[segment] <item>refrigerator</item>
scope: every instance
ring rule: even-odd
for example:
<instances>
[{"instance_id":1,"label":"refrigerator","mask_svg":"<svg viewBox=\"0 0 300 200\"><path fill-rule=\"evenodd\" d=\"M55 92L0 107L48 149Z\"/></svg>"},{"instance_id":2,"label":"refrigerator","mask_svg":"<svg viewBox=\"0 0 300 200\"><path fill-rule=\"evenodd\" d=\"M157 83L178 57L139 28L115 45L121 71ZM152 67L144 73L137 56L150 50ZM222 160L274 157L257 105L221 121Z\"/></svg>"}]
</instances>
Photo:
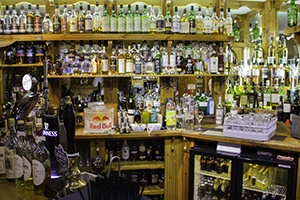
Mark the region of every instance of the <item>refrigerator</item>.
<instances>
[{"instance_id":1,"label":"refrigerator","mask_svg":"<svg viewBox=\"0 0 300 200\"><path fill-rule=\"evenodd\" d=\"M264 149L244 147L240 147L240 153L236 154L232 153L218 151L218 143L210 143L201 142L190 149L189 194L189 200L295 200L297 169L297 155L268 150Z\"/></svg>"}]
</instances>

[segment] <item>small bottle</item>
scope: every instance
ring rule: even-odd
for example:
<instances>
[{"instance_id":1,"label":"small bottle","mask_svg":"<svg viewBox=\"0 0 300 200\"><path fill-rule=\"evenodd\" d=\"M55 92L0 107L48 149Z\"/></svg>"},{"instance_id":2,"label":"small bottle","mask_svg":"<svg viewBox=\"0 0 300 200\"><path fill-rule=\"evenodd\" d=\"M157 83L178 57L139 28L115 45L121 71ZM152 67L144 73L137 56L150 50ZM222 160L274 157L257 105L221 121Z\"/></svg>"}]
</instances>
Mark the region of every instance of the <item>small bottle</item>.
<instances>
[{"instance_id":1,"label":"small bottle","mask_svg":"<svg viewBox=\"0 0 300 200\"><path fill-rule=\"evenodd\" d=\"M172 33L179 33L181 32L180 21L180 17L178 13L178 8L176 5L175 9L172 22Z\"/></svg>"},{"instance_id":2,"label":"small bottle","mask_svg":"<svg viewBox=\"0 0 300 200\"><path fill-rule=\"evenodd\" d=\"M96 33L100 33L101 31L101 17L99 3L100 2L96 1L95 8L95 10L93 14L93 32Z\"/></svg>"},{"instance_id":3,"label":"small bottle","mask_svg":"<svg viewBox=\"0 0 300 200\"><path fill-rule=\"evenodd\" d=\"M64 2L63 12L61 16L60 15L61 23L61 32L65 34L69 32L69 15L68 11L67 4L68 3Z\"/></svg>"},{"instance_id":4,"label":"small bottle","mask_svg":"<svg viewBox=\"0 0 300 200\"><path fill-rule=\"evenodd\" d=\"M224 109L222 105L222 98L223 97L219 96L218 103L216 110L216 124L218 125L222 125L223 121L224 113Z\"/></svg>"},{"instance_id":5,"label":"small bottle","mask_svg":"<svg viewBox=\"0 0 300 200\"><path fill-rule=\"evenodd\" d=\"M80 3L79 10L78 18L77 20L77 24L79 33L81 33L85 32L85 20L86 16L84 14L82 3Z\"/></svg>"},{"instance_id":6,"label":"small bottle","mask_svg":"<svg viewBox=\"0 0 300 200\"><path fill-rule=\"evenodd\" d=\"M45 34L49 33L53 33L53 23L51 19L50 18L49 13L46 13L42 23L42 33Z\"/></svg>"},{"instance_id":7,"label":"small bottle","mask_svg":"<svg viewBox=\"0 0 300 200\"><path fill-rule=\"evenodd\" d=\"M55 7L55 12L52 18L53 24L53 32L56 33L60 33L61 31L61 19L59 15L59 11L58 4L56 4Z\"/></svg>"},{"instance_id":8,"label":"small bottle","mask_svg":"<svg viewBox=\"0 0 300 200\"><path fill-rule=\"evenodd\" d=\"M130 149L126 139L125 139L122 146L122 160L127 161L129 159L130 155Z\"/></svg>"},{"instance_id":9,"label":"small bottle","mask_svg":"<svg viewBox=\"0 0 300 200\"><path fill-rule=\"evenodd\" d=\"M39 6L37 3L36 8L36 12L34 16L33 21L34 28L33 33L38 34L42 33L42 17L39 10Z\"/></svg>"},{"instance_id":10,"label":"small bottle","mask_svg":"<svg viewBox=\"0 0 300 200\"><path fill-rule=\"evenodd\" d=\"M92 17L90 5L87 5L87 10L85 18L85 32L87 33L91 33L93 30L93 15Z\"/></svg>"},{"instance_id":11,"label":"small bottle","mask_svg":"<svg viewBox=\"0 0 300 200\"><path fill-rule=\"evenodd\" d=\"M78 17L76 13L75 6L74 4L72 10L70 17L69 18L69 32L72 33L77 33L78 31L78 26L77 21Z\"/></svg>"},{"instance_id":12,"label":"small bottle","mask_svg":"<svg viewBox=\"0 0 300 200\"><path fill-rule=\"evenodd\" d=\"M31 6L32 5L28 4L28 10L26 18L26 23L27 21L26 28L26 33L31 34L29 33L33 33L34 27L33 22L34 16L32 11Z\"/></svg>"},{"instance_id":13,"label":"small bottle","mask_svg":"<svg viewBox=\"0 0 300 200\"><path fill-rule=\"evenodd\" d=\"M37 139L37 147L33 154L32 165L33 180L34 186L34 190L35 194L42 195L44 195L44 193L50 182L50 154L48 150L46 149L45 144L45 137L43 136L38 136Z\"/></svg>"}]
</instances>

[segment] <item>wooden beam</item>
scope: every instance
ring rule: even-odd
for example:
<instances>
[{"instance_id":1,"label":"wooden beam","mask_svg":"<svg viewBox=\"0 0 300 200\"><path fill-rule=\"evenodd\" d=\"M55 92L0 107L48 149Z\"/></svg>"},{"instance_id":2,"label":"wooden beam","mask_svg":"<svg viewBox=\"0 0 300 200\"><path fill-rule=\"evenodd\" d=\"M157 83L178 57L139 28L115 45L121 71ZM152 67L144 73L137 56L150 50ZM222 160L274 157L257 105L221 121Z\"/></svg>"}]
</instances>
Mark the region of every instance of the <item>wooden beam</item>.
<instances>
[{"instance_id":1,"label":"wooden beam","mask_svg":"<svg viewBox=\"0 0 300 200\"><path fill-rule=\"evenodd\" d=\"M289 1L287 0L276 0L274 4L274 8L276 9L282 6L282 3L285 3Z\"/></svg>"},{"instance_id":2,"label":"wooden beam","mask_svg":"<svg viewBox=\"0 0 300 200\"><path fill-rule=\"evenodd\" d=\"M264 7L264 2L258 2L242 1L228 1L227 6L228 7L229 7L233 9L240 8L242 6L246 6L253 10L262 10Z\"/></svg>"}]
</instances>

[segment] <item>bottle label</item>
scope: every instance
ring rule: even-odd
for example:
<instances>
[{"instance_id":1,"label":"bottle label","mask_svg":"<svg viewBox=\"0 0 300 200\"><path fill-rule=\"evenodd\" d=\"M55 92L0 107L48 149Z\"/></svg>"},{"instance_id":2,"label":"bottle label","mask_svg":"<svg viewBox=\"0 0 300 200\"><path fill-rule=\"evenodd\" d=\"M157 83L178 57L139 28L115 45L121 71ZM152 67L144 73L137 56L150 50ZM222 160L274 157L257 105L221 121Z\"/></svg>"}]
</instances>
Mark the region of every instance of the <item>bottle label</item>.
<instances>
[{"instance_id":1,"label":"bottle label","mask_svg":"<svg viewBox=\"0 0 300 200\"><path fill-rule=\"evenodd\" d=\"M33 23L33 19L30 17L28 18L27 19L26 32L29 33L33 33L33 26L34 28Z\"/></svg>"},{"instance_id":2,"label":"bottle label","mask_svg":"<svg viewBox=\"0 0 300 200\"><path fill-rule=\"evenodd\" d=\"M272 94L272 98L270 99L272 99L272 103L279 103L279 95L277 94Z\"/></svg>"},{"instance_id":3,"label":"bottle label","mask_svg":"<svg viewBox=\"0 0 300 200\"><path fill-rule=\"evenodd\" d=\"M210 72L213 73L217 73L218 71L218 57L211 57L210 60L210 65L211 67Z\"/></svg>"},{"instance_id":4,"label":"bottle label","mask_svg":"<svg viewBox=\"0 0 300 200\"><path fill-rule=\"evenodd\" d=\"M156 30L156 21L155 20L151 20L150 23L150 30Z\"/></svg>"},{"instance_id":5,"label":"bottle label","mask_svg":"<svg viewBox=\"0 0 300 200\"><path fill-rule=\"evenodd\" d=\"M290 113L291 111L291 104L288 104L284 103L283 108L283 112L286 113Z\"/></svg>"},{"instance_id":6,"label":"bottle label","mask_svg":"<svg viewBox=\"0 0 300 200\"><path fill-rule=\"evenodd\" d=\"M131 59L127 59L126 62L126 73L130 73L133 72L133 61Z\"/></svg>"},{"instance_id":7,"label":"bottle label","mask_svg":"<svg viewBox=\"0 0 300 200\"><path fill-rule=\"evenodd\" d=\"M181 31L180 22L179 20L173 20L172 32L173 31L175 33L179 33Z\"/></svg>"},{"instance_id":8,"label":"bottle label","mask_svg":"<svg viewBox=\"0 0 300 200\"><path fill-rule=\"evenodd\" d=\"M85 29L85 21L83 17L79 17L78 20L78 31L84 31Z\"/></svg>"},{"instance_id":9,"label":"bottle label","mask_svg":"<svg viewBox=\"0 0 300 200\"><path fill-rule=\"evenodd\" d=\"M134 23L133 25L133 19L129 17L127 18L126 19L126 32L133 32L133 27Z\"/></svg>"},{"instance_id":10,"label":"bottle label","mask_svg":"<svg viewBox=\"0 0 300 200\"><path fill-rule=\"evenodd\" d=\"M61 26L60 19L59 18L55 18L53 21L53 30L55 33L59 33L61 30Z\"/></svg>"},{"instance_id":11,"label":"bottle label","mask_svg":"<svg viewBox=\"0 0 300 200\"><path fill-rule=\"evenodd\" d=\"M70 18L69 25L70 23L70 32L77 32L78 31L77 20L76 18Z\"/></svg>"},{"instance_id":12,"label":"bottle label","mask_svg":"<svg viewBox=\"0 0 300 200\"><path fill-rule=\"evenodd\" d=\"M17 154L14 154L15 170L15 178L20 178L23 174L23 161L22 157Z\"/></svg>"},{"instance_id":13,"label":"bottle label","mask_svg":"<svg viewBox=\"0 0 300 200\"><path fill-rule=\"evenodd\" d=\"M233 95L231 94L225 94L225 102L233 102Z\"/></svg>"},{"instance_id":14,"label":"bottle label","mask_svg":"<svg viewBox=\"0 0 300 200\"><path fill-rule=\"evenodd\" d=\"M124 146L126 147L122 147L122 159L127 160L128 160L130 155L130 151L128 146Z\"/></svg>"},{"instance_id":15,"label":"bottle label","mask_svg":"<svg viewBox=\"0 0 300 200\"><path fill-rule=\"evenodd\" d=\"M149 30L150 23L149 18L142 18L142 32L148 32Z\"/></svg>"},{"instance_id":16,"label":"bottle label","mask_svg":"<svg viewBox=\"0 0 300 200\"><path fill-rule=\"evenodd\" d=\"M253 69L252 72L253 77L259 77L259 69Z\"/></svg>"},{"instance_id":17,"label":"bottle label","mask_svg":"<svg viewBox=\"0 0 300 200\"><path fill-rule=\"evenodd\" d=\"M246 106L248 102L248 96L246 95L241 95L240 102L242 106Z\"/></svg>"},{"instance_id":18,"label":"bottle label","mask_svg":"<svg viewBox=\"0 0 300 200\"><path fill-rule=\"evenodd\" d=\"M236 115L238 114L238 110L236 109L231 109L230 112L231 114Z\"/></svg>"},{"instance_id":19,"label":"bottle label","mask_svg":"<svg viewBox=\"0 0 300 200\"><path fill-rule=\"evenodd\" d=\"M166 126L176 126L176 111L166 111Z\"/></svg>"},{"instance_id":20,"label":"bottle label","mask_svg":"<svg viewBox=\"0 0 300 200\"><path fill-rule=\"evenodd\" d=\"M222 108L217 108L216 111L216 123L217 125L221 125L223 121L224 109Z\"/></svg>"},{"instance_id":21,"label":"bottle label","mask_svg":"<svg viewBox=\"0 0 300 200\"><path fill-rule=\"evenodd\" d=\"M189 23L190 33L196 33L196 24L194 19L192 20L190 20Z\"/></svg>"},{"instance_id":22,"label":"bottle label","mask_svg":"<svg viewBox=\"0 0 300 200\"><path fill-rule=\"evenodd\" d=\"M30 178L32 171L31 163L29 162L27 158L23 156L23 165L24 177L24 181L28 180Z\"/></svg>"},{"instance_id":23,"label":"bottle label","mask_svg":"<svg viewBox=\"0 0 300 200\"><path fill-rule=\"evenodd\" d=\"M200 102L199 105L201 107L207 107L207 102Z\"/></svg>"},{"instance_id":24,"label":"bottle label","mask_svg":"<svg viewBox=\"0 0 300 200\"><path fill-rule=\"evenodd\" d=\"M108 67L109 69L108 64L108 60L106 59L101 59L102 68L102 72L108 72Z\"/></svg>"},{"instance_id":25,"label":"bottle label","mask_svg":"<svg viewBox=\"0 0 300 200\"><path fill-rule=\"evenodd\" d=\"M231 21L229 22L227 22L225 26L226 26L226 31L227 35L232 35L232 25Z\"/></svg>"},{"instance_id":26,"label":"bottle label","mask_svg":"<svg viewBox=\"0 0 300 200\"><path fill-rule=\"evenodd\" d=\"M135 73L137 74L141 74L142 72L142 62L140 61L135 61Z\"/></svg>"},{"instance_id":27,"label":"bottle label","mask_svg":"<svg viewBox=\"0 0 300 200\"><path fill-rule=\"evenodd\" d=\"M160 59L155 59L154 64L155 62L155 67L154 65L155 69L155 73L159 74L160 72L161 74L161 63Z\"/></svg>"},{"instance_id":28,"label":"bottle label","mask_svg":"<svg viewBox=\"0 0 300 200\"><path fill-rule=\"evenodd\" d=\"M67 26L68 22L66 17L62 17L61 20L61 31L64 32L68 30L68 24Z\"/></svg>"},{"instance_id":29,"label":"bottle label","mask_svg":"<svg viewBox=\"0 0 300 200\"><path fill-rule=\"evenodd\" d=\"M189 33L189 22L182 22L180 23L181 33Z\"/></svg>"},{"instance_id":30,"label":"bottle label","mask_svg":"<svg viewBox=\"0 0 300 200\"><path fill-rule=\"evenodd\" d=\"M125 59L118 59L118 64L119 72L120 74L125 73Z\"/></svg>"},{"instance_id":31,"label":"bottle label","mask_svg":"<svg viewBox=\"0 0 300 200\"><path fill-rule=\"evenodd\" d=\"M109 18L107 17L102 17L102 32L109 32L110 31Z\"/></svg>"},{"instance_id":32,"label":"bottle label","mask_svg":"<svg viewBox=\"0 0 300 200\"><path fill-rule=\"evenodd\" d=\"M172 54L170 56L170 65L171 67L175 67L176 65L176 55Z\"/></svg>"},{"instance_id":33,"label":"bottle label","mask_svg":"<svg viewBox=\"0 0 300 200\"><path fill-rule=\"evenodd\" d=\"M41 185L45 179L46 173L44 165L39 161L34 159L32 161L32 165L33 181L34 185L37 186Z\"/></svg>"},{"instance_id":34,"label":"bottle label","mask_svg":"<svg viewBox=\"0 0 300 200\"><path fill-rule=\"evenodd\" d=\"M263 105L266 106L270 106L271 96L270 94L264 94L263 99Z\"/></svg>"},{"instance_id":35,"label":"bottle label","mask_svg":"<svg viewBox=\"0 0 300 200\"><path fill-rule=\"evenodd\" d=\"M14 179L15 177L15 170L14 163L15 165L14 158L14 150L6 150L5 153L5 157L6 173L6 178L10 179Z\"/></svg>"},{"instance_id":36,"label":"bottle label","mask_svg":"<svg viewBox=\"0 0 300 200\"><path fill-rule=\"evenodd\" d=\"M162 66L164 67L168 67L169 66L168 55L162 55Z\"/></svg>"},{"instance_id":37,"label":"bottle label","mask_svg":"<svg viewBox=\"0 0 300 200\"><path fill-rule=\"evenodd\" d=\"M33 25L34 23L34 32L37 33L41 33L42 29L42 24L41 17L36 17L34 20Z\"/></svg>"},{"instance_id":38,"label":"bottle label","mask_svg":"<svg viewBox=\"0 0 300 200\"><path fill-rule=\"evenodd\" d=\"M214 101L212 100L210 100L208 106L208 112L209 110L208 114L210 115L214 115Z\"/></svg>"},{"instance_id":39,"label":"bottle label","mask_svg":"<svg viewBox=\"0 0 300 200\"><path fill-rule=\"evenodd\" d=\"M25 22L26 18L20 18L19 23L19 33L25 33L26 31L26 20Z\"/></svg>"},{"instance_id":40,"label":"bottle label","mask_svg":"<svg viewBox=\"0 0 300 200\"><path fill-rule=\"evenodd\" d=\"M204 20L204 33L206 34L210 34L211 33L212 25L210 20Z\"/></svg>"},{"instance_id":41,"label":"bottle label","mask_svg":"<svg viewBox=\"0 0 300 200\"><path fill-rule=\"evenodd\" d=\"M93 28L95 29L99 29L101 26L101 19L94 17L93 20Z\"/></svg>"},{"instance_id":42,"label":"bottle label","mask_svg":"<svg viewBox=\"0 0 300 200\"><path fill-rule=\"evenodd\" d=\"M125 18L121 17L122 18L118 18L118 32L125 32Z\"/></svg>"},{"instance_id":43,"label":"bottle label","mask_svg":"<svg viewBox=\"0 0 300 200\"><path fill-rule=\"evenodd\" d=\"M140 32L141 30L141 19L137 17L137 18L134 19L134 31L136 32Z\"/></svg>"},{"instance_id":44,"label":"bottle label","mask_svg":"<svg viewBox=\"0 0 300 200\"><path fill-rule=\"evenodd\" d=\"M93 28L93 23L92 18L86 18L85 21L85 31L88 32L92 32Z\"/></svg>"},{"instance_id":45,"label":"bottle label","mask_svg":"<svg viewBox=\"0 0 300 200\"><path fill-rule=\"evenodd\" d=\"M164 29L165 25L164 24L164 20L162 19L158 19L156 22L156 27L158 31L162 31Z\"/></svg>"},{"instance_id":46,"label":"bottle label","mask_svg":"<svg viewBox=\"0 0 300 200\"><path fill-rule=\"evenodd\" d=\"M6 173L5 164L5 148L4 146L0 146L0 174L4 174Z\"/></svg>"},{"instance_id":47,"label":"bottle label","mask_svg":"<svg viewBox=\"0 0 300 200\"><path fill-rule=\"evenodd\" d=\"M196 25L196 29L197 29L196 33L199 34L203 34L204 27L204 23L203 20L197 20Z\"/></svg>"},{"instance_id":48,"label":"bottle label","mask_svg":"<svg viewBox=\"0 0 300 200\"><path fill-rule=\"evenodd\" d=\"M152 175L151 173L151 184L157 184L158 182L158 174L157 173L153 173Z\"/></svg>"},{"instance_id":49,"label":"bottle label","mask_svg":"<svg viewBox=\"0 0 300 200\"><path fill-rule=\"evenodd\" d=\"M117 18L115 17L114 17L110 19L110 31L113 32L117 32L118 26L117 22Z\"/></svg>"},{"instance_id":50,"label":"bottle label","mask_svg":"<svg viewBox=\"0 0 300 200\"><path fill-rule=\"evenodd\" d=\"M145 73L149 74L154 73L154 66L152 62L146 62L145 65Z\"/></svg>"},{"instance_id":51,"label":"bottle label","mask_svg":"<svg viewBox=\"0 0 300 200\"><path fill-rule=\"evenodd\" d=\"M45 21L42 25L43 33L49 33L50 31L50 23L47 21L46 23Z\"/></svg>"}]
</instances>

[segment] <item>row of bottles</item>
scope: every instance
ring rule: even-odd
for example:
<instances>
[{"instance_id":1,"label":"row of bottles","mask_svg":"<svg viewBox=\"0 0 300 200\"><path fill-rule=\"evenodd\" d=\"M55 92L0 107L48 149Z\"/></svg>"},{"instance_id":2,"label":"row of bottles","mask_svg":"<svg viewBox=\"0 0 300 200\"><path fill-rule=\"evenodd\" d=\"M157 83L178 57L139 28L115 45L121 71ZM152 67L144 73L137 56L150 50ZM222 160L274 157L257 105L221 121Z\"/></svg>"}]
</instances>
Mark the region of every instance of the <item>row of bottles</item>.
<instances>
[{"instance_id":1,"label":"row of bottles","mask_svg":"<svg viewBox=\"0 0 300 200\"><path fill-rule=\"evenodd\" d=\"M245 189L244 191L243 189L243 195L242 200L281 200L286 199L283 196L269 193L264 193L262 192L249 190Z\"/></svg>"},{"instance_id":2,"label":"row of bottles","mask_svg":"<svg viewBox=\"0 0 300 200\"><path fill-rule=\"evenodd\" d=\"M61 43L60 53L57 57L56 61L48 72L53 75L57 74L68 75L80 75L103 74L103 75L142 74L201 74L206 72L214 74L219 73L230 73L231 65L236 64L236 55L228 43L225 48L221 42L218 47L216 43L202 43L186 41L184 43L180 41L173 43L171 52L167 52L167 42L163 41L161 42L155 41L151 47L146 40L140 44L134 43L126 47L122 44L114 47L111 52L107 52L107 48L105 44L101 44L101 40L97 45L91 41L86 44L82 41L77 45L73 40L68 43Z\"/></svg>"},{"instance_id":3,"label":"row of bottles","mask_svg":"<svg viewBox=\"0 0 300 200\"><path fill-rule=\"evenodd\" d=\"M35 194L44 195L44 192L50 181L50 155L45 146L45 137L41 136L42 127L42 123L36 123L34 128L32 121L29 121L25 124L23 120L18 120L16 125L15 118L1 119L1 135L0 150L1 154L0 167L0 174L5 177L9 182L15 182L17 186L21 186L29 190L34 190ZM8 131L5 133L5 120L7 120L8 126Z\"/></svg>"},{"instance_id":4,"label":"row of bottles","mask_svg":"<svg viewBox=\"0 0 300 200\"><path fill-rule=\"evenodd\" d=\"M198 198L196 199L214 199L219 200L217 199L224 200L229 200L230 198L230 181L228 180L221 179L208 176L203 176L200 181L199 185L198 186L198 192L197 190Z\"/></svg>"},{"instance_id":5,"label":"row of bottles","mask_svg":"<svg viewBox=\"0 0 300 200\"><path fill-rule=\"evenodd\" d=\"M179 16L178 7L171 8L167 5L166 14L162 13L162 9L158 6L157 10L153 5L149 8L145 5L138 5L132 6L130 4L125 7L121 4L117 7L113 4L111 9L105 4L101 7L97 1L92 12L91 4L83 6L81 2L78 11L73 4L72 10L69 10L66 2L61 9L57 3L55 6L55 11L52 17L49 13L45 13L44 17L42 16L38 4L35 8L34 14L29 3L26 13L23 4L18 12L14 4L11 9L6 5L4 17L0 12L0 34L15 34L34 33L38 34L43 33L45 34L50 33L117 33L164 33L201 34L218 34L232 36L234 32L238 32L237 27L233 25L233 20L230 13L230 8L227 9L227 14L226 19L224 13L225 9L221 7L219 17L215 6L212 11L207 7L204 13L201 7L195 10L193 5L183 9L183 14ZM172 12L171 16L171 9L175 9Z\"/></svg>"},{"instance_id":6,"label":"row of bottles","mask_svg":"<svg viewBox=\"0 0 300 200\"><path fill-rule=\"evenodd\" d=\"M207 156L201 156L200 161L200 170L211 172L212 171L216 172L218 174L223 174L221 173L230 174L231 172L231 161L227 159L213 157Z\"/></svg>"}]
</instances>

